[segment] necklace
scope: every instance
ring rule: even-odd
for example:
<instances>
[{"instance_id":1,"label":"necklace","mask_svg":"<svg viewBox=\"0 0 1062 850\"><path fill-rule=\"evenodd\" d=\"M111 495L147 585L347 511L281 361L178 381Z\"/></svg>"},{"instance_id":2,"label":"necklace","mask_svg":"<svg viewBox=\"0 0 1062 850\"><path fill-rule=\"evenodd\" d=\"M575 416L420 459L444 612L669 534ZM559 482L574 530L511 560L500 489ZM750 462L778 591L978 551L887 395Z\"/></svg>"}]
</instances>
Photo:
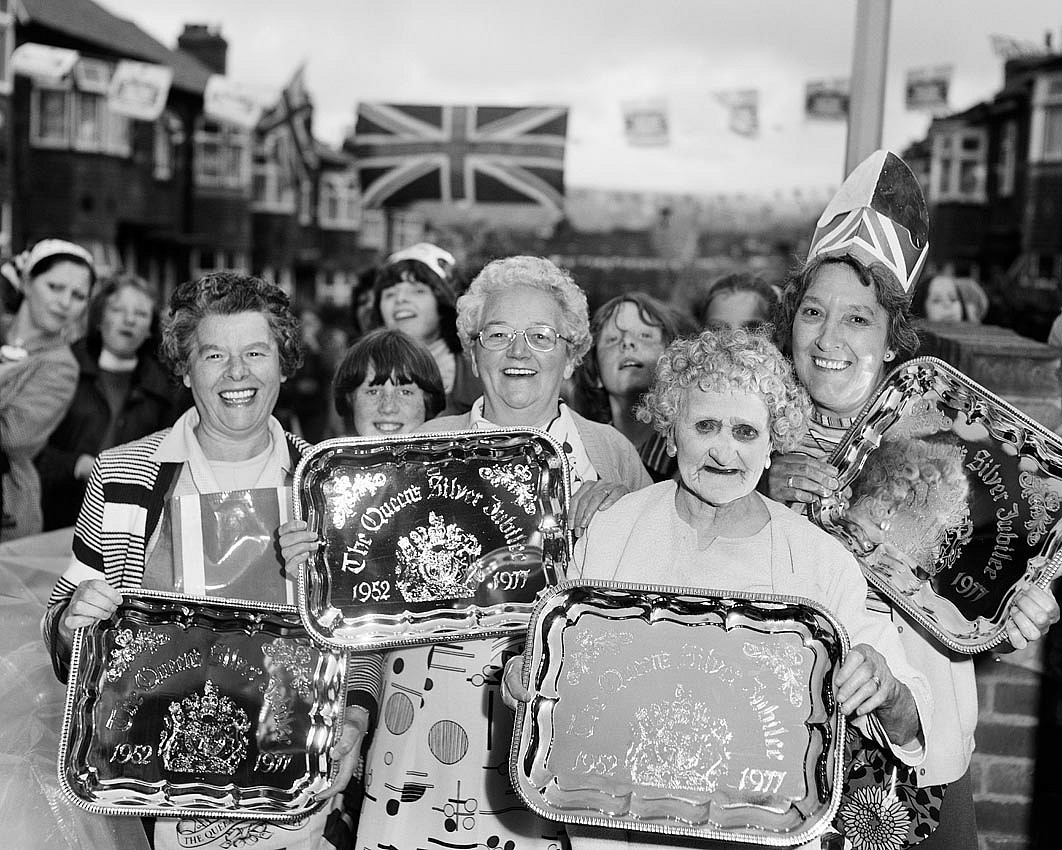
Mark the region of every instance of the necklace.
<instances>
[{"instance_id":1,"label":"necklace","mask_svg":"<svg viewBox=\"0 0 1062 850\"><path fill-rule=\"evenodd\" d=\"M827 416L818 412L814 412L809 423L808 434L820 452L823 458L829 457L841 442L854 421L854 419ZM837 432L836 440L830 432ZM820 434L818 431L819 427L825 432Z\"/></svg>"}]
</instances>

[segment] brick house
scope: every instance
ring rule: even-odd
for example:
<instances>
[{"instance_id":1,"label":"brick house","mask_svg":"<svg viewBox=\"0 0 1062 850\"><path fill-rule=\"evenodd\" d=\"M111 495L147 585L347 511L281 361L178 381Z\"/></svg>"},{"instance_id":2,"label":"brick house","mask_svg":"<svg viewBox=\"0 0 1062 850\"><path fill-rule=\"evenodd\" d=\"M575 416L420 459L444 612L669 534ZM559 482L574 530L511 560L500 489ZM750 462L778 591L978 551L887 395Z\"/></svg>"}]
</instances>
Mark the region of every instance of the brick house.
<instances>
[{"instance_id":1,"label":"brick house","mask_svg":"<svg viewBox=\"0 0 1062 850\"><path fill-rule=\"evenodd\" d=\"M1018 326L1024 332L1042 339L1059 306L1062 277L1062 54L1010 59L1004 66L1004 84L995 96L964 111L934 119L925 138L910 146L904 155L922 181L930 209L931 231L930 267L978 277L991 293L998 323Z\"/></svg>"}]
</instances>

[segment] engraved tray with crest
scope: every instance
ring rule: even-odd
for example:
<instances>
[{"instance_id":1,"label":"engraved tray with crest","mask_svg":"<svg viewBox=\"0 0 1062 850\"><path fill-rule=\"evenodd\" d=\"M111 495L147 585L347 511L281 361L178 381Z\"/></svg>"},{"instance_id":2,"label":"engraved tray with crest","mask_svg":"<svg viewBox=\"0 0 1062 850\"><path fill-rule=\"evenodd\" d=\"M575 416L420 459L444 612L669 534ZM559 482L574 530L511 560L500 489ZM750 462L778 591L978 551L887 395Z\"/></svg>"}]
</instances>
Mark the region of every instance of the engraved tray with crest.
<instances>
[{"instance_id":1,"label":"engraved tray with crest","mask_svg":"<svg viewBox=\"0 0 1062 850\"><path fill-rule=\"evenodd\" d=\"M79 806L99 814L198 817L285 821L302 817L318 807L314 795L328 787L338 766L329 753L339 734L345 709L346 656L314 646L293 607L186 596L166 592L128 591L113 617L75 633L58 764L60 784Z\"/></svg>"},{"instance_id":2,"label":"engraved tray with crest","mask_svg":"<svg viewBox=\"0 0 1062 850\"><path fill-rule=\"evenodd\" d=\"M947 648L967 655L990 649L1006 639L1005 625L1017 592L1032 585L1047 587L1062 560L1062 439L941 360L927 357L912 360L893 371L884 381L830 459L839 470L841 493L812 505L812 518L845 543L860 561L867 580Z\"/></svg>"},{"instance_id":3,"label":"engraved tray with crest","mask_svg":"<svg viewBox=\"0 0 1062 850\"><path fill-rule=\"evenodd\" d=\"M512 783L529 808L542 816L564 822L774 846L791 846L812 840L829 826L840 800L845 722L833 695L833 680L848 648L848 635L829 612L809 600L785 596L719 593L709 590L597 581L565 582L541 600L530 623L524 658L524 683L534 695L529 703L518 705L511 763Z\"/></svg>"},{"instance_id":4,"label":"engraved tray with crest","mask_svg":"<svg viewBox=\"0 0 1062 850\"><path fill-rule=\"evenodd\" d=\"M571 545L566 520L571 491L564 449L546 433L530 428L405 435L385 439L345 438L323 441L301 459L294 477L294 515L304 517L323 542L299 573L299 610L310 633L323 644L342 649L375 649L523 630L539 595L565 572Z\"/></svg>"}]
</instances>

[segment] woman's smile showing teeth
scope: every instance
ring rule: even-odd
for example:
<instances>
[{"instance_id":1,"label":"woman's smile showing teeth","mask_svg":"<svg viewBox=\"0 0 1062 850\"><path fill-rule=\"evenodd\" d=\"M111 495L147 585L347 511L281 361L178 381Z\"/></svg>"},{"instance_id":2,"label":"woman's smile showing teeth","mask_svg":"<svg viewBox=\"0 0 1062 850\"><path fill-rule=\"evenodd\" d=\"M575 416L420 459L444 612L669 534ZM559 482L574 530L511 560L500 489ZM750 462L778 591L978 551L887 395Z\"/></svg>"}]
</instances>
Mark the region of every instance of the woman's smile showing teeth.
<instances>
[{"instance_id":1,"label":"woman's smile showing teeth","mask_svg":"<svg viewBox=\"0 0 1062 850\"><path fill-rule=\"evenodd\" d=\"M251 401L258 391L254 389L242 389L240 390L230 390L219 392L223 401L228 404L243 404Z\"/></svg>"},{"instance_id":2,"label":"woman's smile showing teeth","mask_svg":"<svg viewBox=\"0 0 1062 850\"><path fill-rule=\"evenodd\" d=\"M814 365L818 368L837 371L845 370L851 364L848 361L828 359L818 357L812 357Z\"/></svg>"},{"instance_id":3,"label":"woman's smile showing teeth","mask_svg":"<svg viewBox=\"0 0 1062 850\"><path fill-rule=\"evenodd\" d=\"M403 426L403 422L387 421L374 421L373 425L377 431L385 433L394 433L399 431Z\"/></svg>"},{"instance_id":4,"label":"woman's smile showing teeth","mask_svg":"<svg viewBox=\"0 0 1062 850\"><path fill-rule=\"evenodd\" d=\"M526 377L533 376L538 373L531 369L515 367L510 367L503 369L503 374L512 377Z\"/></svg>"}]
</instances>

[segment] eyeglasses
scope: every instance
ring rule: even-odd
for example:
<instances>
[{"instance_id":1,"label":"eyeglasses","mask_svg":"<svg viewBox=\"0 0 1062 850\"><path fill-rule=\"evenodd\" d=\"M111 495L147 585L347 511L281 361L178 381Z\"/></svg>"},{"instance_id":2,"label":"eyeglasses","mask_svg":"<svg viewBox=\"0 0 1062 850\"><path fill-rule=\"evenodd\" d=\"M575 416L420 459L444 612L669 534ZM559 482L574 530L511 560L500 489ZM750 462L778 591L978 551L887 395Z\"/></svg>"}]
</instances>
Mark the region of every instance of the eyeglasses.
<instances>
[{"instance_id":1,"label":"eyeglasses","mask_svg":"<svg viewBox=\"0 0 1062 850\"><path fill-rule=\"evenodd\" d=\"M572 340L559 334L556 329L547 325L539 325L531 326L523 330L517 330L507 325L498 323L487 324L476 336L481 346L488 350L499 351L507 349L513 342L518 335L523 337L528 347L536 351L544 353L552 351L555 347L559 339L572 344Z\"/></svg>"}]
</instances>

